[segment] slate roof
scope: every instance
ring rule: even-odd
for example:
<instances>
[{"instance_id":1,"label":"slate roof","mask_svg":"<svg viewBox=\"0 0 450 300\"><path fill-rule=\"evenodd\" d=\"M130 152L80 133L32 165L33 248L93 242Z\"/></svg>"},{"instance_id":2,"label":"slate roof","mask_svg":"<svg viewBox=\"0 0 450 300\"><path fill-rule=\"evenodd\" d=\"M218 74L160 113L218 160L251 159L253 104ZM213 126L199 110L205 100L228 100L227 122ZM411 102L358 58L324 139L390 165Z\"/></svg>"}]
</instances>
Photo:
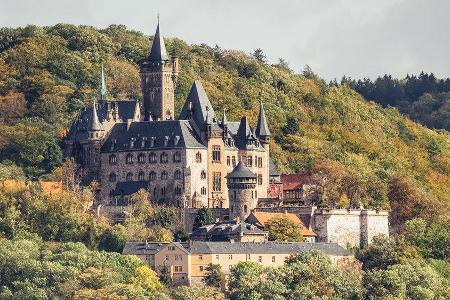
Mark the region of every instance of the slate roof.
<instances>
[{"instance_id":1,"label":"slate roof","mask_svg":"<svg viewBox=\"0 0 450 300\"><path fill-rule=\"evenodd\" d=\"M210 122L217 117L216 116L211 103L200 81L196 79L193 84L179 116L179 120L187 120L192 118L199 128L204 131L206 128L207 116Z\"/></svg>"},{"instance_id":2,"label":"slate roof","mask_svg":"<svg viewBox=\"0 0 450 300\"><path fill-rule=\"evenodd\" d=\"M200 139L190 124L188 120L166 120L162 121L142 121L132 122L128 128L127 123L119 123L114 125L107 139L103 145L101 151L106 152L137 150L159 149L164 148L205 148Z\"/></svg>"},{"instance_id":3,"label":"slate roof","mask_svg":"<svg viewBox=\"0 0 450 300\"><path fill-rule=\"evenodd\" d=\"M271 177L275 177L280 176L280 174L277 169L271 157L269 157L269 176Z\"/></svg>"},{"instance_id":4,"label":"slate roof","mask_svg":"<svg viewBox=\"0 0 450 300\"><path fill-rule=\"evenodd\" d=\"M97 108L96 112L99 122L102 123L106 120L107 116L107 106L110 105L110 106L117 105L118 115L121 120L125 121L129 119L133 119L137 108L138 108L136 100L117 100L109 102L102 101L97 104ZM71 128L69 132L68 139L73 141L80 140L84 140L88 138L88 129L93 119L93 106L89 106L80 110L76 118L72 124Z\"/></svg>"},{"instance_id":5,"label":"slate roof","mask_svg":"<svg viewBox=\"0 0 450 300\"><path fill-rule=\"evenodd\" d=\"M290 243L286 242L285 243L279 242L249 243L247 242L215 242L193 241L190 249L190 253L195 254L235 254L239 253L258 254L295 254L311 250L319 250L329 255L338 256L351 256L350 252L339 245L335 243L299 243L294 242Z\"/></svg>"},{"instance_id":6,"label":"slate roof","mask_svg":"<svg viewBox=\"0 0 450 300\"><path fill-rule=\"evenodd\" d=\"M256 134L258 137L269 136L271 135L267 122L264 108L263 103L261 100L260 105L260 109L257 123L256 130Z\"/></svg>"},{"instance_id":7,"label":"slate roof","mask_svg":"<svg viewBox=\"0 0 450 300\"><path fill-rule=\"evenodd\" d=\"M301 189L301 188L306 181L311 177L311 175L306 173L295 173L293 174L282 174L281 177L281 181L283 185L283 190L294 190Z\"/></svg>"},{"instance_id":8,"label":"slate roof","mask_svg":"<svg viewBox=\"0 0 450 300\"><path fill-rule=\"evenodd\" d=\"M96 105L95 102L94 103L91 110L92 111L92 115L91 118L88 118L88 130L95 131L99 131L103 130L103 128L99 120L97 113Z\"/></svg>"},{"instance_id":9,"label":"slate roof","mask_svg":"<svg viewBox=\"0 0 450 300\"><path fill-rule=\"evenodd\" d=\"M148 57L148 61L166 61L170 58L168 56L163 38L160 32L159 21L157 27L153 40L151 49L150 54Z\"/></svg>"},{"instance_id":10,"label":"slate roof","mask_svg":"<svg viewBox=\"0 0 450 300\"><path fill-rule=\"evenodd\" d=\"M233 169L233 171L229 173L226 177L227 178L255 178L257 177L255 173L254 173L241 161L240 161L237 166Z\"/></svg>"},{"instance_id":11,"label":"slate roof","mask_svg":"<svg viewBox=\"0 0 450 300\"><path fill-rule=\"evenodd\" d=\"M230 221L228 222L213 224L206 225L201 227L196 230L191 234L190 239L195 240L199 240L200 238L204 238L211 241L217 241L219 240L224 241L229 240L230 236L239 235L267 235L267 232L260 229L257 226L243 222Z\"/></svg>"},{"instance_id":12,"label":"slate roof","mask_svg":"<svg viewBox=\"0 0 450 300\"><path fill-rule=\"evenodd\" d=\"M131 195L137 192L141 189L147 189L149 185L149 181L127 181L125 182L118 182L115 189L112 193L112 196Z\"/></svg>"}]
</instances>

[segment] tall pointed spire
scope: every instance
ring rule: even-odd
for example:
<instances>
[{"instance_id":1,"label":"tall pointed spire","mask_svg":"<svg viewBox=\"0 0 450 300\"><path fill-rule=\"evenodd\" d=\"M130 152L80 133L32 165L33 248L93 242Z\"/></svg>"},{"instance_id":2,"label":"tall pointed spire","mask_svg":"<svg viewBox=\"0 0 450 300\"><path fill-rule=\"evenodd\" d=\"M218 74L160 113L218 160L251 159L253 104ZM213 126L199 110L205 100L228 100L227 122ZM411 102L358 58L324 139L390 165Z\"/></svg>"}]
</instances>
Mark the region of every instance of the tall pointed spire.
<instances>
[{"instance_id":1,"label":"tall pointed spire","mask_svg":"<svg viewBox=\"0 0 450 300\"><path fill-rule=\"evenodd\" d=\"M92 107L92 117L89 124L89 128L87 128L91 131L99 131L103 130L103 128L99 120L97 113L97 109L95 99Z\"/></svg>"},{"instance_id":2,"label":"tall pointed spire","mask_svg":"<svg viewBox=\"0 0 450 300\"><path fill-rule=\"evenodd\" d=\"M164 41L162 35L160 34L159 13L158 15L158 23L156 31L154 36L150 54L148 57L148 61L165 61L169 60L166 49Z\"/></svg>"},{"instance_id":3,"label":"tall pointed spire","mask_svg":"<svg viewBox=\"0 0 450 300\"><path fill-rule=\"evenodd\" d=\"M221 122L222 126L227 125L227 121L228 123L226 115L225 108L223 108L222 120Z\"/></svg>"},{"instance_id":4,"label":"tall pointed spire","mask_svg":"<svg viewBox=\"0 0 450 300\"><path fill-rule=\"evenodd\" d=\"M104 71L103 62L101 65L101 78L99 90L99 100L102 101L106 101L106 94L107 92L105 80Z\"/></svg>"},{"instance_id":5,"label":"tall pointed spire","mask_svg":"<svg viewBox=\"0 0 450 300\"><path fill-rule=\"evenodd\" d=\"M256 134L259 138L263 137L267 137L271 136L271 135L267 122L265 114L264 106L262 101L260 101L260 107L258 120L256 130Z\"/></svg>"}]
</instances>

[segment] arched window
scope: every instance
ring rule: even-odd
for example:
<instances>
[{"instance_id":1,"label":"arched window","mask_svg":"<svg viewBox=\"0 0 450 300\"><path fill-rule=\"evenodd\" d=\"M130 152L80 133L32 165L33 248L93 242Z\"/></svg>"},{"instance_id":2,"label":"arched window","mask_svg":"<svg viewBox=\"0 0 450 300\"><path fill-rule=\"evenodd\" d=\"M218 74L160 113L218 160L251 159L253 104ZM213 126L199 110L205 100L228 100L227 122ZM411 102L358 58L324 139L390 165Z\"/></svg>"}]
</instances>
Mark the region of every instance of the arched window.
<instances>
[{"instance_id":1,"label":"arched window","mask_svg":"<svg viewBox=\"0 0 450 300\"><path fill-rule=\"evenodd\" d=\"M115 182L116 180L116 174L113 172L111 172L109 176L109 181L111 182Z\"/></svg>"},{"instance_id":2,"label":"arched window","mask_svg":"<svg viewBox=\"0 0 450 300\"><path fill-rule=\"evenodd\" d=\"M152 151L149 155L149 162L152 163L156 163L157 161L157 155L153 152Z\"/></svg>"},{"instance_id":3,"label":"arched window","mask_svg":"<svg viewBox=\"0 0 450 300\"><path fill-rule=\"evenodd\" d=\"M162 187L161 190L161 195L164 196L165 196L166 192L166 187Z\"/></svg>"},{"instance_id":4,"label":"arched window","mask_svg":"<svg viewBox=\"0 0 450 300\"><path fill-rule=\"evenodd\" d=\"M201 193L202 195L206 195L206 187L202 187L201 189Z\"/></svg>"},{"instance_id":5,"label":"arched window","mask_svg":"<svg viewBox=\"0 0 450 300\"><path fill-rule=\"evenodd\" d=\"M175 152L173 156L173 162L177 163L181 162L181 153L179 152Z\"/></svg>"},{"instance_id":6,"label":"arched window","mask_svg":"<svg viewBox=\"0 0 450 300\"><path fill-rule=\"evenodd\" d=\"M155 187L153 190L153 196L156 196L157 192L157 188Z\"/></svg>"},{"instance_id":7,"label":"arched window","mask_svg":"<svg viewBox=\"0 0 450 300\"><path fill-rule=\"evenodd\" d=\"M236 200L237 198L237 193L235 190L233 193L233 199Z\"/></svg>"},{"instance_id":8,"label":"arched window","mask_svg":"<svg viewBox=\"0 0 450 300\"><path fill-rule=\"evenodd\" d=\"M177 195L181 195L182 191L181 187L177 186L175 189L175 194Z\"/></svg>"},{"instance_id":9,"label":"arched window","mask_svg":"<svg viewBox=\"0 0 450 300\"><path fill-rule=\"evenodd\" d=\"M160 162L163 163L168 163L168 157L167 153L163 152L162 154L161 152L160 158Z\"/></svg>"},{"instance_id":10,"label":"arched window","mask_svg":"<svg viewBox=\"0 0 450 300\"><path fill-rule=\"evenodd\" d=\"M140 181L144 181L145 179L145 173L142 171L140 171L138 175L138 180Z\"/></svg>"},{"instance_id":11,"label":"arched window","mask_svg":"<svg viewBox=\"0 0 450 300\"><path fill-rule=\"evenodd\" d=\"M167 180L168 179L168 175L167 171L163 171L161 174L161 180Z\"/></svg>"},{"instance_id":12,"label":"arched window","mask_svg":"<svg viewBox=\"0 0 450 300\"><path fill-rule=\"evenodd\" d=\"M156 173L153 171L152 170L149 174L149 180L151 181L156 180Z\"/></svg>"},{"instance_id":13,"label":"arched window","mask_svg":"<svg viewBox=\"0 0 450 300\"><path fill-rule=\"evenodd\" d=\"M244 205L244 213L247 213L248 210L247 205Z\"/></svg>"},{"instance_id":14,"label":"arched window","mask_svg":"<svg viewBox=\"0 0 450 300\"><path fill-rule=\"evenodd\" d=\"M234 207L235 206L231 205L231 210L232 214L234 211Z\"/></svg>"},{"instance_id":15,"label":"arched window","mask_svg":"<svg viewBox=\"0 0 450 300\"><path fill-rule=\"evenodd\" d=\"M117 163L117 159L116 155L112 154L109 156L109 164L115 164Z\"/></svg>"},{"instance_id":16,"label":"arched window","mask_svg":"<svg viewBox=\"0 0 450 300\"><path fill-rule=\"evenodd\" d=\"M202 170L201 173L201 179L206 179L206 174L205 170Z\"/></svg>"},{"instance_id":17,"label":"arched window","mask_svg":"<svg viewBox=\"0 0 450 300\"><path fill-rule=\"evenodd\" d=\"M197 152L196 155L196 161L197 163L201 163L202 161L202 156L200 152Z\"/></svg>"},{"instance_id":18,"label":"arched window","mask_svg":"<svg viewBox=\"0 0 450 300\"><path fill-rule=\"evenodd\" d=\"M174 179L181 179L182 175L182 174L180 170L176 170L174 173Z\"/></svg>"},{"instance_id":19,"label":"arched window","mask_svg":"<svg viewBox=\"0 0 450 300\"><path fill-rule=\"evenodd\" d=\"M128 174L127 172L126 179L128 181L133 181L133 175L130 171Z\"/></svg>"},{"instance_id":20,"label":"arched window","mask_svg":"<svg viewBox=\"0 0 450 300\"><path fill-rule=\"evenodd\" d=\"M133 162L133 154L127 154L126 157L126 163L128 164L132 164Z\"/></svg>"},{"instance_id":21,"label":"arched window","mask_svg":"<svg viewBox=\"0 0 450 300\"><path fill-rule=\"evenodd\" d=\"M142 153L138 155L138 163L145 163L145 155Z\"/></svg>"}]
</instances>

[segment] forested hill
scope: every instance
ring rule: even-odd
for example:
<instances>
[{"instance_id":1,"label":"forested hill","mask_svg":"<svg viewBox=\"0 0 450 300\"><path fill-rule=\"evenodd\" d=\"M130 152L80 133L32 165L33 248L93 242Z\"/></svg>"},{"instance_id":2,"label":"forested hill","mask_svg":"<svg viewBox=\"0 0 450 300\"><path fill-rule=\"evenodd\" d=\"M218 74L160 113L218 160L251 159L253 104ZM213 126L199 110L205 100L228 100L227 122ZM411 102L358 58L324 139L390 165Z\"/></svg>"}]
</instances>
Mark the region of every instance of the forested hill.
<instances>
[{"instance_id":1,"label":"forested hill","mask_svg":"<svg viewBox=\"0 0 450 300\"><path fill-rule=\"evenodd\" d=\"M433 73L428 74L423 72L417 76L413 75L408 75L403 79L396 79L391 76L386 74L373 81L367 78L356 80L349 78L343 77L340 84L347 84L360 93L366 98L374 101L380 104L384 107L391 106L396 107L402 113L407 115L412 119L430 128L443 129L450 131L450 78L440 79L435 77Z\"/></svg>"},{"instance_id":2,"label":"forested hill","mask_svg":"<svg viewBox=\"0 0 450 300\"><path fill-rule=\"evenodd\" d=\"M224 107L230 119L238 120L240 116L247 115L255 125L259 100L264 101L274 141L271 145L271 155L282 172L311 172L326 178L323 194L325 200L347 206L348 202L387 206L388 198L432 204L433 208L438 203L450 203L450 137L448 133L429 130L401 116L397 110L366 101L356 92L345 85L329 85L307 68L302 74L294 74L282 60L277 66L267 64L261 51L252 56L240 52L202 45L189 45L178 39L165 39L168 50L180 58L181 70L176 92L176 109L180 109L194 79L201 79L218 115ZM132 31L120 25L114 25L102 30L91 27L58 24L50 27L0 28L0 161L0 179L8 174L20 175L22 168L27 177L37 177L49 172L62 161L58 145L80 107L92 102L97 93L98 77L101 61L105 64L108 91L111 98L141 98L137 62L148 54L151 39L138 32ZM425 211L422 206L412 205L407 209Z\"/></svg>"}]
</instances>

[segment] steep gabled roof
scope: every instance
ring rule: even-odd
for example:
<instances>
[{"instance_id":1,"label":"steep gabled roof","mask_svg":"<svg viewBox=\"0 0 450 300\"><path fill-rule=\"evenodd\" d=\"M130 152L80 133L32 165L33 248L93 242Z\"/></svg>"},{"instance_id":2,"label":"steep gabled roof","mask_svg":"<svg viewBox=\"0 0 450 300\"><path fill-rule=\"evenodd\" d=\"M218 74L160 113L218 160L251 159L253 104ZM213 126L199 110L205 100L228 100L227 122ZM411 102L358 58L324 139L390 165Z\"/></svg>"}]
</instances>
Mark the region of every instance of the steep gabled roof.
<instances>
[{"instance_id":1,"label":"steep gabled roof","mask_svg":"<svg viewBox=\"0 0 450 300\"><path fill-rule=\"evenodd\" d=\"M252 211L250 215L245 221L251 223L255 220L255 225L262 227L265 227L267 222L273 218L282 216L286 216L288 218L296 224L300 226L301 230L302 236L307 237L312 237L316 235L312 230L308 229L302 221L296 214L290 213L270 212Z\"/></svg>"},{"instance_id":2,"label":"steep gabled roof","mask_svg":"<svg viewBox=\"0 0 450 300\"><path fill-rule=\"evenodd\" d=\"M264 108L262 100L260 103L260 108L258 120L256 130L256 135L259 137L269 136L271 135L267 122Z\"/></svg>"},{"instance_id":3,"label":"steep gabled roof","mask_svg":"<svg viewBox=\"0 0 450 300\"><path fill-rule=\"evenodd\" d=\"M95 102L95 100L92 107L92 112L91 116L88 120L88 130L93 131L99 131L103 130L103 128L99 120L97 113L97 108Z\"/></svg>"},{"instance_id":4,"label":"steep gabled roof","mask_svg":"<svg viewBox=\"0 0 450 300\"><path fill-rule=\"evenodd\" d=\"M207 122L207 116L210 123L216 118L215 113L212 106L210 101L200 81L195 79L188 96L182 109L179 118L181 120L186 120L191 117L197 125L201 130L205 130Z\"/></svg>"},{"instance_id":5,"label":"steep gabled roof","mask_svg":"<svg viewBox=\"0 0 450 300\"><path fill-rule=\"evenodd\" d=\"M301 189L301 188L307 181L307 180L311 178L311 174L303 173L295 173L291 174L282 174L281 177L281 181L283 185L283 189L284 191L288 190L292 190Z\"/></svg>"},{"instance_id":6,"label":"steep gabled roof","mask_svg":"<svg viewBox=\"0 0 450 300\"><path fill-rule=\"evenodd\" d=\"M162 35L160 34L159 21L157 27L153 40L151 49L150 54L148 57L148 61L167 61L169 58L167 54L167 53L164 41Z\"/></svg>"}]
</instances>

